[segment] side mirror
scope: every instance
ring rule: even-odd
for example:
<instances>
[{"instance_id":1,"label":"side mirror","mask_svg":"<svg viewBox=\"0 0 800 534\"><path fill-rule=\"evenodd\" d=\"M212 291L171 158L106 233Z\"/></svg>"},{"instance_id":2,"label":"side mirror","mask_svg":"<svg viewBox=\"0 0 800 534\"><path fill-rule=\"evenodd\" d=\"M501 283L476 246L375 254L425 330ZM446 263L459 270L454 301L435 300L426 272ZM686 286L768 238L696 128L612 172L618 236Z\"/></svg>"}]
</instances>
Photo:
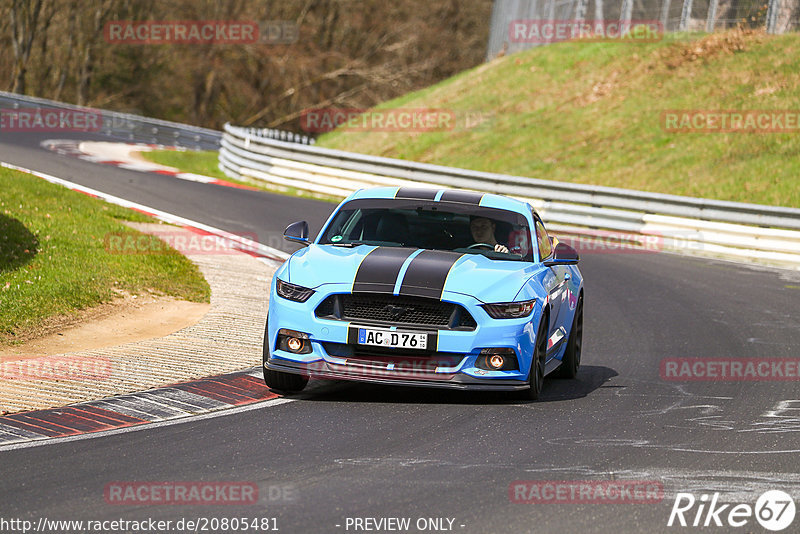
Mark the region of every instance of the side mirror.
<instances>
[{"instance_id":1,"label":"side mirror","mask_svg":"<svg viewBox=\"0 0 800 534\"><path fill-rule=\"evenodd\" d=\"M553 255L551 258L543 262L545 266L549 267L557 265L573 265L579 263L579 255L575 249L565 243L558 243L555 247Z\"/></svg>"},{"instance_id":2,"label":"side mirror","mask_svg":"<svg viewBox=\"0 0 800 534\"><path fill-rule=\"evenodd\" d=\"M299 221L291 224L284 230L284 239L293 242L298 243L305 246L309 246L309 229L307 221Z\"/></svg>"}]
</instances>

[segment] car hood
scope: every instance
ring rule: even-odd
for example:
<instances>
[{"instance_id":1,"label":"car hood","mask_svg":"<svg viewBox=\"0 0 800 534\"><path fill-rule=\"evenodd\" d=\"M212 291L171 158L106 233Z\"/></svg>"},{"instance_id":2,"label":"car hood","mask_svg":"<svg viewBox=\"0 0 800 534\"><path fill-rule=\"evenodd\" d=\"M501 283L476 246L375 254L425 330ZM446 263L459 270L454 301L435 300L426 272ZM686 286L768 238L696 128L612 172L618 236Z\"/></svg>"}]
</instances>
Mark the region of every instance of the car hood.
<instances>
[{"instance_id":1,"label":"car hood","mask_svg":"<svg viewBox=\"0 0 800 534\"><path fill-rule=\"evenodd\" d=\"M492 260L480 254L463 254L405 249L411 260L425 252L429 260L425 267L427 271L406 266L406 270L400 271L400 264L408 263L401 258L397 260L397 270L388 269L384 279L377 278L380 283L355 288L355 290L391 292L399 277L402 285L412 291L419 291L419 296L432 296L429 291L438 289L439 293L453 292L472 296L484 302L512 301L526 281L537 269L536 265L528 262ZM326 245L312 245L295 253L288 261L288 278L291 283L315 289L325 284L346 284L351 291L363 261L370 252L387 252L387 248L363 245L349 248ZM395 249L393 253L404 255Z\"/></svg>"}]
</instances>

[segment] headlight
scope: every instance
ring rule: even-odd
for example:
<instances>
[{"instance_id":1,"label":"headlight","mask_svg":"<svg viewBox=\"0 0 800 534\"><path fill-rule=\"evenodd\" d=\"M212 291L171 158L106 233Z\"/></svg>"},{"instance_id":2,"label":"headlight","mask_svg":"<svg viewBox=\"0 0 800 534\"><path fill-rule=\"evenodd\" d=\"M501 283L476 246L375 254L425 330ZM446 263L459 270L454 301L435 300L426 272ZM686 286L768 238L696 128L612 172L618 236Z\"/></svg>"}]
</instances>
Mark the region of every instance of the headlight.
<instances>
[{"instance_id":1,"label":"headlight","mask_svg":"<svg viewBox=\"0 0 800 534\"><path fill-rule=\"evenodd\" d=\"M501 303L483 304L482 306L487 313L494 319L513 319L525 317L531 314L535 306L536 299L532 299L526 301Z\"/></svg>"},{"instance_id":2,"label":"headlight","mask_svg":"<svg viewBox=\"0 0 800 534\"><path fill-rule=\"evenodd\" d=\"M292 301L301 302L305 302L314 294L314 290L298 285L288 283L278 279L276 285L276 292L281 297Z\"/></svg>"}]
</instances>

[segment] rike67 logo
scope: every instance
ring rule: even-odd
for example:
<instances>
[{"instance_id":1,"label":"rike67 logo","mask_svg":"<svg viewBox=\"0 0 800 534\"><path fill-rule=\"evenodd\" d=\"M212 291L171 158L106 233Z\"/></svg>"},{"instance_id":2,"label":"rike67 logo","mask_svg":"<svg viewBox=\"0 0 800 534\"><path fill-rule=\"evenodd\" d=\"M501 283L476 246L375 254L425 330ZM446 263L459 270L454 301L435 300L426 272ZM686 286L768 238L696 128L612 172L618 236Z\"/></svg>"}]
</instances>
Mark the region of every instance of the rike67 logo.
<instances>
[{"instance_id":1,"label":"rike67 logo","mask_svg":"<svg viewBox=\"0 0 800 534\"><path fill-rule=\"evenodd\" d=\"M782 531L791 525L795 517L796 509L794 501L788 493L778 490L771 490L762 494L757 500L754 507L749 504L719 504L719 493L715 493L711 496L703 493L698 500L692 493L677 493L668 522L666 526L699 527L706 527L713 526L735 528L750 525L753 518L764 528L771 531Z\"/></svg>"}]
</instances>

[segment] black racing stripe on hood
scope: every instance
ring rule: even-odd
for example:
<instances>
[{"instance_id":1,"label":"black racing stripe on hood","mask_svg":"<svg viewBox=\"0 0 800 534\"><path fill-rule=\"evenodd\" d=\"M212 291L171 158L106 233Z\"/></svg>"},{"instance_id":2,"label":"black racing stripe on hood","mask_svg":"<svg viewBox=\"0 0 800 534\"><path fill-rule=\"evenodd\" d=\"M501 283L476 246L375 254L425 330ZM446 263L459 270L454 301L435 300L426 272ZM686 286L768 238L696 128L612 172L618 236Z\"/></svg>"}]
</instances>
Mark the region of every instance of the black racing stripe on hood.
<instances>
[{"instance_id":1,"label":"black racing stripe on hood","mask_svg":"<svg viewBox=\"0 0 800 534\"><path fill-rule=\"evenodd\" d=\"M440 199L441 202L454 202L466 204L479 205L484 195L484 193L470 191L452 190L445 191Z\"/></svg>"},{"instance_id":2,"label":"black racing stripe on hood","mask_svg":"<svg viewBox=\"0 0 800 534\"><path fill-rule=\"evenodd\" d=\"M400 187L395 194L396 199L432 200L434 200L438 192L438 189L408 187Z\"/></svg>"},{"instance_id":3,"label":"black racing stripe on hood","mask_svg":"<svg viewBox=\"0 0 800 534\"><path fill-rule=\"evenodd\" d=\"M378 247L369 252L362 261L355 275L352 292L393 293L394 287L403 264L416 249L410 248L388 247Z\"/></svg>"},{"instance_id":4,"label":"black racing stripe on hood","mask_svg":"<svg viewBox=\"0 0 800 534\"><path fill-rule=\"evenodd\" d=\"M463 254L447 251L425 250L413 258L409 265L402 282L399 295L425 297L441 299L445 283L449 272L453 265L461 258Z\"/></svg>"}]
</instances>

